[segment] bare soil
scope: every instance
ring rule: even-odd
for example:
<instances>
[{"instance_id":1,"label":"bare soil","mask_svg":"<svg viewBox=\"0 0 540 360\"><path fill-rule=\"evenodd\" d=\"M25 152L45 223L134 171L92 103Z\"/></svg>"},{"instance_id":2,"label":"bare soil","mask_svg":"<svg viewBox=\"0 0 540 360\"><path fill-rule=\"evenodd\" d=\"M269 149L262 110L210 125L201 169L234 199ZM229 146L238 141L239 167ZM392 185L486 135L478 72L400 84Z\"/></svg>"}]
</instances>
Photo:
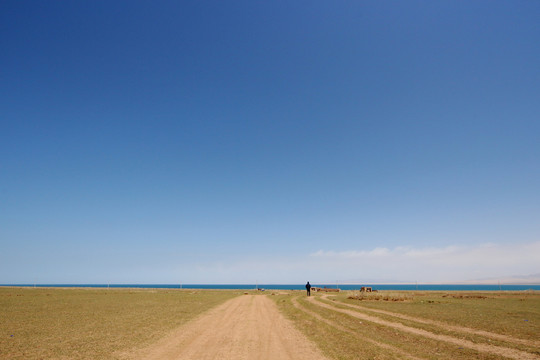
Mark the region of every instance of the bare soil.
<instances>
[{"instance_id":1,"label":"bare soil","mask_svg":"<svg viewBox=\"0 0 540 360\"><path fill-rule=\"evenodd\" d=\"M230 300L204 314L195 320L177 329L165 338L145 349L122 356L128 358L152 360L157 359L302 359L319 360L326 359L314 344L296 329L293 324L280 313L275 303L266 296L258 295L244 295Z\"/></svg>"}]
</instances>

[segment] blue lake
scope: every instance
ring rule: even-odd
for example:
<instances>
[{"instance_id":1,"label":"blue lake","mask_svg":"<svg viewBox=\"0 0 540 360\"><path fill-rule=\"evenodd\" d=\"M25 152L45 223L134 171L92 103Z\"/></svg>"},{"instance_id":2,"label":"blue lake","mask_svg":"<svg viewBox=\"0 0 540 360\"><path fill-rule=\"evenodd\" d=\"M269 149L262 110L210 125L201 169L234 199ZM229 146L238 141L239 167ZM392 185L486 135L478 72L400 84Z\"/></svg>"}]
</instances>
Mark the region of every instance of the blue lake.
<instances>
[{"instance_id":1,"label":"blue lake","mask_svg":"<svg viewBox=\"0 0 540 360\"><path fill-rule=\"evenodd\" d=\"M465 285L429 284L360 284L356 285L339 285L340 290L358 290L363 286L369 286L377 290L408 290L431 291L511 291L540 290L540 285L479 285L469 284ZM68 287L111 288L154 288L177 289L181 288L186 289L232 289L247 290L256 288L256 284L150 284L53 284L0 284L0 286L47 287L53 287L64 288ZM271 290L305 290L304 284L258 284L259 288ZM312 284L312 286L323 287L336 288L336 284Z\"/></svg>"}]
</instances>

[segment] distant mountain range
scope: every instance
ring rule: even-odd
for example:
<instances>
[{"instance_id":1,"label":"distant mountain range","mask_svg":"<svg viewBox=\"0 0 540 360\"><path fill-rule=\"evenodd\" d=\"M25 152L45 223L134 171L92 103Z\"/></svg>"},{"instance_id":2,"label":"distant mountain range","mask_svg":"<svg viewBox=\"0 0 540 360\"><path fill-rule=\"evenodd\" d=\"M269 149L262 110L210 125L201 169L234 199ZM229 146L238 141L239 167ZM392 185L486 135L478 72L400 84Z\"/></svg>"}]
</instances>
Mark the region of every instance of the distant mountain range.
<instances>
[{"instance_id":1,"label":"distant mountain range","mask_svg":"<svg viewBox=\"0 0 540 360\"><path fill-rule=\"evenodd\" d=\"M540 273L536 273L538 274L508 276L496 278L488 278L472 280L465 281L460 283L467 284L506 284L510 285L512 284L519 285L540 284Z\"/></svg>"},{"instance_id":2,"label":"distant mountain range","mask_svg":"<svg viewBox=\"0 0 540 360\"><path fill-rule=\"evenodd\" d=\"M430 284L463 284L486 285L495 285L499 284L514 285L540 285L540 273L535 274L506 276L499 277L476 279L471 280L448 282L427 282ZM383 279L350 279L348 280L340 281L341 284L415 284L415 281L406 281ZM425 284L427 283L423 282L421 283Z\"/></svg>"}]
</instances>

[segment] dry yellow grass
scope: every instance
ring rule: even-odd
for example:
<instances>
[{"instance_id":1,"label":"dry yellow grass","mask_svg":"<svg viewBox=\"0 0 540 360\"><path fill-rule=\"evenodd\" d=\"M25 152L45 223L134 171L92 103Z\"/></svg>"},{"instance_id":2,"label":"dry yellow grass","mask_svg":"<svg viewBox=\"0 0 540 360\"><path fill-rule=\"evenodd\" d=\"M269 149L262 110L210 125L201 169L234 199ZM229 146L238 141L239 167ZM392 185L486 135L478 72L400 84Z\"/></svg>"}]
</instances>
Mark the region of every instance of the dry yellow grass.
<instances>
[{"instance_id":1,"label":"dry yellow grass","mask_svg":"<svg viewBox=\"0 0 540 360\"><path fill-rule=\"evenodd\" d=\"M326 356L332 359L520 359L540 360L540 292L493 292L489 293L467 292L381 292L364 296L354 292L318 295L308 298L300 291L277 291L266 294L277 303L280 310L295 323L297 327L319 346ZM199 314L233 297L245 293L241 291L122 289L92 289L0 288L0 359L117 359L157 341Z\"/></svg>"},{"instance_id":2,"label":"dry yellow grass","mask_svg":"<svg viewBox=\"0 0 540 360\"><path fill-rule=\"evenodd\" d=\"M403 292L399 293L389 292L370 292L350 291L351 294L347 296L348 299L364 301L413 301L413 295L408 293Z\"/></svg>"},{"instance_id":3,"label":"dry yellow grass","mask_svg":"<svg viewBox=\"0 0 540 360\"><path fill-rule=\"evenodd\" d=\"M413 316L442 321L449 324L463 326L491 331L532 340L540 340L540 291L498 292L437 292L429 291L423 292L403 291L404 296L409 297L409 301L399 302L358 301L346 299L347 294L340 295L336 300L351 304L355 304L374 309L383 309Z\"/></svg>"},{"instance_id":4,"label":"dry yellow grass","mask_svg":"<svg viewBox=\"0 0 540 360\"><path fill-rule=\"evenodd\" d=\"M122 351L142 347L159 339L172 329L177 327L210 308L241 293L234 291L217 291L130 289L64 289L42 288L0 288L0 359L112 359L119 358Z\"/></svg>"},{"instance_id":5,"label":"dry yellow grass","mask_svg":"<svg viewBox=\"0 0 540 360\"><path fill-rule=\"evenodd\" d=\"M540 359L540 292L501 293L466 293L404 292L380 293L359 298L358 293L346 292L340 294L306 297L297 291L296 295L274 297L280 308L309 337L318 344L327 356L334 359L472 359Z\"/></svg>"}]
</instances>

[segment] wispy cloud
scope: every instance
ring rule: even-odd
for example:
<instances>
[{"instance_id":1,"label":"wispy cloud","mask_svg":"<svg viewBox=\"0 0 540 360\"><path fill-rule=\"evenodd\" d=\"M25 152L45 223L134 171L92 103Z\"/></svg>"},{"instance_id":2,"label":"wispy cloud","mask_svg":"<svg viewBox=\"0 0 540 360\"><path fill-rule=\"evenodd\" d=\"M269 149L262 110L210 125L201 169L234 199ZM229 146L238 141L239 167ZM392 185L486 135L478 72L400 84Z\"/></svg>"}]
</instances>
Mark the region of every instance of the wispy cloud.
<instances>
[{"instance_id":1,"label":"wispy cloud","mask_svg":"<svg viewBox=\"0 0 540 360\"><path fill-rule=\"evenodd\" d=\"M309 280L316 284L341 282L339 283L414 282L433 282L438 283L485 279L504 280L510 276L519 275L540 274L540 241L526 243L504 244L491 243L473 244L465 246L449 245L438 247L416 247L412 246L376 247L369 249L353 249L345 251L327 250L320 250L310 253L281 256L260 254L256 256L220 255L220 260L194 257L180 257L177 263L163 262L159 265L149 262L153 265L142 269L140 265L118 273L116 278L102 278L102 282L108 281L121 283L151 281L152 278L159 278L161 283L301 283Z\"/></svg>"},{"instance_id":2,"label":"wispy cloud","mask_svg":"<svg viewBox=\"0 0 540 360\"><path fill-rule=\"evenodd\" d=\"M540 241L527 243L507 244L488 243L466 246L425 247L421 248L402 246L392 248L380 247L364 250L352 250L344 251L322 250L310 254L310 258L315 259L320 265L328 268L341 269L342 273L353 273L358 275L359 281L363 277L398 280L403 281L461 281L473 279L521 274L539 273L540 267Z\"/></svg>"},{"instance_id":3,"label":"wispy cloud","mask_svg":"<svg viewBox=\"0 0 540 360\"><path fill-rule=\"evenodd\" d=\"M358 283L381 282L459 282L486 278L503 279L513 275L540 274L540 241L527 243L505 244L487 243L464 246L450 245L439 247L415 247L411 246L379 247L368 249L356 249L345 251L321 250L308 254L301 254L285 256L266 256L262 254L256 257L236 257L224 256L221 262L203 262L195 264L189 261L179 264L177 268L164 271L163 276L172 276L185 282L240 283L300 283L309 280L315 283L353 282Z\"/></svg>"}]
</instances>

